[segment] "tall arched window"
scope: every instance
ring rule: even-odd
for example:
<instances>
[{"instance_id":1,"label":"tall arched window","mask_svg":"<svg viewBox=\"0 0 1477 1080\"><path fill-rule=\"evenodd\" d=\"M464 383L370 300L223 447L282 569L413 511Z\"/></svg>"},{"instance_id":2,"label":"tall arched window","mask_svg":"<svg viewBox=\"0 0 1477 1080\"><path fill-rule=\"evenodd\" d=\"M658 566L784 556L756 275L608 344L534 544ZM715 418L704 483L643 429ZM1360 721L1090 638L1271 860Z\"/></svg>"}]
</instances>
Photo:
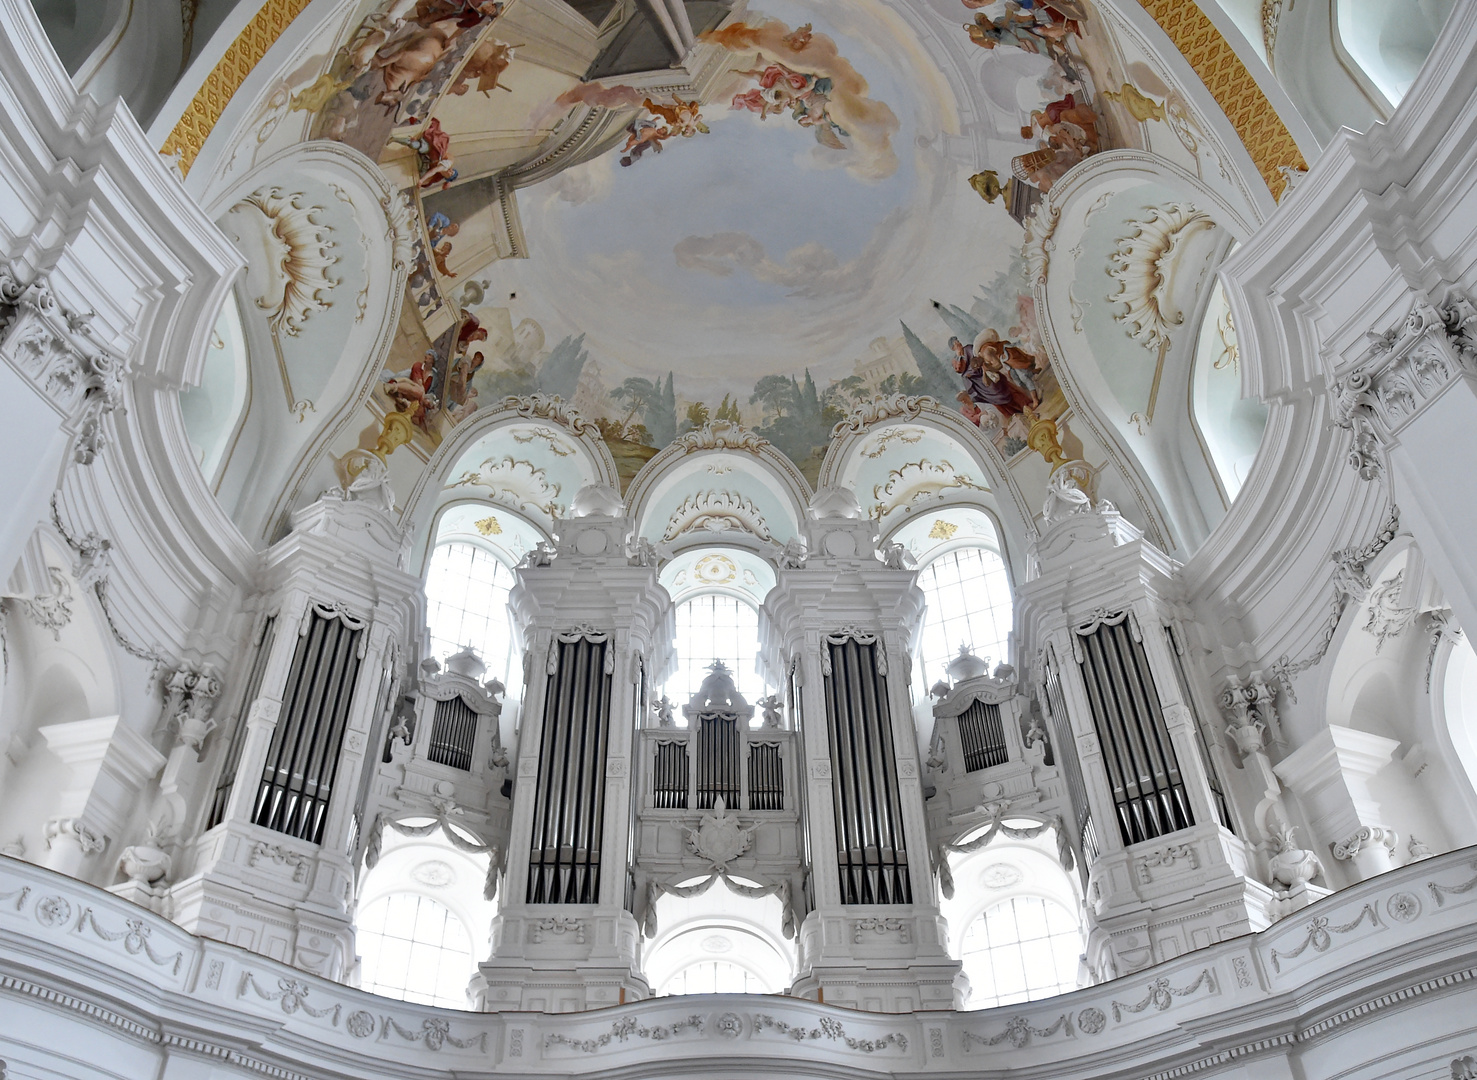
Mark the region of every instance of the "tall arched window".
<instances>
[{"instance_id":1,"label":"tall arched window","mask_svg":"<svg viewBox=\"0 0 1477 1080\"><path fill-rule=\"evenodd\" d=\"M447 907L427 896L402 891L384 897L362 908L356 920L356 942L361 961L360 987L366 991L402 1000L456 1009L469 1009L466 988L475 968L470 938L465 926Z\"/></svg>"},{"instance_id":2,"label":"tall arched window","mask_svg":"<svg viewBox=\"0 0 1477 1080\"><path fill-rule=\"evenodd\" d=\"M510 568L489 550L471 543L458 541L437 545L431 558L426 581L426 590L432 656L442 660L470 644L485 664L487 677L495 676L506 683L515 662L513 634L508 612L508 596L516 580Z\"/></svg>"},{"instance_id":3,"label":"tall arched window","mask_svg":"<svg viewBox=\"0 0 1477 1080\"><path fill-rule=\"evenodd\" d=\"M747 603L729 595L709 594L692 598L678 605L675 611L677 666L664 691L678 709L698 690L713 660L721 660L733 670L735 684L742 695L752 704L767 691L757 669L759 646L758 611Z\"/></svg>"},{"instance_id":4,"label":"tall arched window","mask_svg":"<svg viewBox=\"0 0 1477 1080\"><path fill-rule=\"evenodd\" d=\"M917 581L927 601L919 648L924 687L945 676L943 670L964 643L976 656L992 658L996 663L1008 661L1008 640L1012 625L1012 597L1004 563L995 551L981 547L965 547L947 551L923 565Z\"/></svg>"},{"instance_id":5,"label":"tall arched window","mask_svg":"<svg viewBox=\"0 0 1477 1080\"><path fill-rule=\"evenodd\" d=\"M1018 895L988 908L971 923L963 938L960 957L971 984L969 1008L986 1008L1049 997L1076 989L1080 949L1078 922L1062 904L1040 896Z\"/></svg>"}]
</instances>

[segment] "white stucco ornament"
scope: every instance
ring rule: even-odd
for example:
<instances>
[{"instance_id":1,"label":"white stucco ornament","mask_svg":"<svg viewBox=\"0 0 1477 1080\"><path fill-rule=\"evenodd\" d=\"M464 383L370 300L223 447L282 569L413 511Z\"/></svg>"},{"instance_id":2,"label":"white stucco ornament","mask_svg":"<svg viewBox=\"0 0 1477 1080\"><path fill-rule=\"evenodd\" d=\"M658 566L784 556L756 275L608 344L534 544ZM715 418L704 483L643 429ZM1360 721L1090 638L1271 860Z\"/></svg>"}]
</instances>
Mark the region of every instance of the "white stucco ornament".
<instances>
[{"instance_id":1,"label":"white stucco ornament","mask_svg":"<svg viewBox=\"0 0 1477 1080\"><path fill-rule=\"evenodd\" d=\"M746 853L752 845L755 829L742 827L737 815L728 813L724 799L718 796L713 809L702 817L698 829L687 829L687 843L693 853L710 862L715 870L724 870L728 863Z\"/></svg>"}]
</instances>

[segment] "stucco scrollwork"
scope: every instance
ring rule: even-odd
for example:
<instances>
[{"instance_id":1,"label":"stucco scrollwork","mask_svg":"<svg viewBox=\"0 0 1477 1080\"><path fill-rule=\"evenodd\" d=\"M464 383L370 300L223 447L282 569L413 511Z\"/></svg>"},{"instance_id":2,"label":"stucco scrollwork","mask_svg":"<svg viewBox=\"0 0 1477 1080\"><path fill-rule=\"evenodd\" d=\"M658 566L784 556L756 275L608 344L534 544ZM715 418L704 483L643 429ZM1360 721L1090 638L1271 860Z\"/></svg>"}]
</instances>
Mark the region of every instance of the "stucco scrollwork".
<instances>
[{"instance_id":1,"label":"stucco scrollwork","mask_svg":"<svg viewBox=\"0 0 1477 1080\"><path fill-rule=\"evenodd\" d=\"M1420 300L1397 328L1367 335L1371 344L1368 358L1329 381L1334 424L1351 432L1352 441L1347 460L1363 479L1379 479L1385 470L1380 452L1386 440L1461 375L1477 372L1477 306L1465 296L1456 295L1439 307Z\"/></svg>"},{"instance_id":2,"label":"stucco scrollwork","mask_svg":"<svg viewBox=\"0 0 1477 1080\"><path fill-rule=\"evenodd\" d=\"M719 449L741 450L756 452L768 444L768 440L754 432L728 420L713 420L705 423L702 427L679 435L673 442L687 454L702 450Z\"/></svg>"},{"instance_id":3,"label":"stucco scrollwork","mask_svg":"<svg viewBox=\"0 0 1477 1080\"><path fill-rule=\"evenodd\" d=\"M925 407L936 404L934 399L924 396L912 396L900 393L889 395L876 395L869 401L857 404L846 417L833 427L832 438L838 438L848 434L859 434L874 424L897 418L914 419L920 415Z\"/></svg>"},{"instance_id":4,"label":"stucco scrollwork","mask_svg":"<svg viewBox=\"0 0 1477 1080\"><path fill-rule=\"evenodd\" d=\"M332 306L326 294L340 283L328 273L338 261L329 229L317 219L325 210L308 202L305 192L289 192L278 186L269 186L252 193L231 209L229 216L238 229L237 241L245 247L249 265L247 287L274 332L296 337L309 317Z\"/></svg>"},{"instance_id":5,"label":"stucco scrollwork","mask_svg":"<svg viewBox=\"0 0 1477 1080\"><path fill-rule=\"evenodd\" d=\"M72 458L79 464L91 464L104 444L102 418L122 405L123 383L128 374L126 360L98 343L89 328L95 313L70 311L58 302L47 280L40 276L27 281L11 263L0 264L0 353L7 357L15 369L67 416L78 435Z\"/></svg>"},{"instance_id":6,"label":"stucco scrollwork","mask_svg":"<svg viewBox=\"0 0 1477 1080\"><path fill-rule=\"evenodd\" d=\"M558 395L548 396L540 392L525 396L508 396L503 401L503 407L514 410L520 417L553 421L569 430L576 435L590 435L599 439L598 427L584 418Z\"/></svg>"},{"instance_id":7,"label":"stucco scrollwork","mask_svg":"<svg viewBox=\"0 0 1477 1080\"><path fill-rule=\"evenodd\" d=\"M723 490L696 493L684 499L672 513L662 536L663 542L669 542L689 532L707 531L716 533L737 530L745 531L761 540L770 540L772 535L764 515L753 501L739 492Z\"/></svg>"}]
</instances>

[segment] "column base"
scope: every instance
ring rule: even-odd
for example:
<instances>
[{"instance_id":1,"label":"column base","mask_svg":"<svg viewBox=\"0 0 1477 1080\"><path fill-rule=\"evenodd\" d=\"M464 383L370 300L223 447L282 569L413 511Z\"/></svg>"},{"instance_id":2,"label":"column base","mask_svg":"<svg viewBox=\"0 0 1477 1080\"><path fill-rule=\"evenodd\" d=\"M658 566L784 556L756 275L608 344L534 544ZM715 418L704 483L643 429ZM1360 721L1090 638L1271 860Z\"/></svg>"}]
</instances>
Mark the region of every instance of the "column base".
<instances>
[{"instance_id":1,"label":"column base","mask_svg":"<svg viewBox=\"0 0 1477 1080\"><path fill-rule=\"evenodd\" d=\"M1245 847L1235 835L1215 825L1190 828L1101 856L1090 868L1088 915L1090 927L1086 957L1089 968L1100 981L1120 977L1224 940L1266 929L1274 917L1269 908L1276 895L1272 889L1249 876Z\"/></svg>"},{"instance_id":2,"label":"column base","mask_svg":"<svg viewBox=\"0 0 1477 1080\"><path fill-rule=\"evenodd\" d=\"M480 1011L576 1012L625 1004L652 996L638 961L639 928L630 912L598 906L519 905L504 910L493 923L493 956L481 964L470 989Z\"/></svg>"},{"instance_id":3,"label":"column base","mask_svg":"<svg viewBox=\"0 0 1477 1080\"><path fill-rule=\"evenodd\" d=\"M229 822L202 836L194 851L197 872L175 883L158 902L170 906L172 920L192 933L233 944L329 979L341 982L356 962L352 920L349 913L351 890L348 860L326 853L320 847L251 825Z\"/></svg>"},{"instance_id":4,"label":"column base","mask_svg":"<svg viewBox=\"0 0 1477 1080\"><path fill-rule=\"evenodd\" d=\"M967 994L968 982L959 962L948 955L943 920L935 913L917 914L913 909L881 906L811 912L799 933L800 973L790 988L790 995L865 1011L894 1013L961 1008Z\"/></svg>"}]
</instances>

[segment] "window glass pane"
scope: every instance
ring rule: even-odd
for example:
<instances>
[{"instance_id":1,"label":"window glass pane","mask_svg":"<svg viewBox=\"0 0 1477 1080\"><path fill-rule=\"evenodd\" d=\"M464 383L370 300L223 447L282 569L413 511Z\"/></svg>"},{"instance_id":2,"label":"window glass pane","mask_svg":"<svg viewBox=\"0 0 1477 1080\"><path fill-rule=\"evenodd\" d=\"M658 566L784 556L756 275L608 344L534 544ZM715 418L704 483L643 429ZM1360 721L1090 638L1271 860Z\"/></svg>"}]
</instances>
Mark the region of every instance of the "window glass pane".
<instances>
[{"instance_id":1,"label":"window glass pane","mask_svg":"<svg viewBox=\"0 0 1477 1080\"><path fill-rule=\"evenodd\" d=\"M360 984L363 990L388 997L451 1008L468 1009L465 989L476 967L466 927L448 908L430 898L406 892L387 896L364 908L356 924L356 944L361 959Z\"/></svg>"},{"instance_id":2,"label":"window glass pane","mask_svg":"<svg viewBox=\"0 0 1477 1080\"><path fill-rule=\"evenodd\" d=\"M961 960L971 983L969 1008L984 1008L1047 997L1077 989L1080 946L1078 922L1061 904L1039 897L1024 896L1005 901L988 909L971 924L962 938Z\"/></svg>"},{"instance_id":3,"label":"window glass pane","mask_svg":"<svg viewBox=\"0 0 1477 1080\"><path fill-rule=\"evenodd\" d=\"M496 677L506 684L514 665L514 641L508 609L508 597L515 580L511 569L487 550L473 544L460 542L439 545L434 551L428 568L426 584L427 609L432 655L442 661L469 644L486 664L486 677Z\"/></svg>"},{"instance_id":4,"label":"window glass pane","mask_svg":"<svg viewBox=\"0 0 1477 1080\"><path fill-rule=\"evenodd\" d=\"M676 722L685 724L680 708L697 692L713 660L722 660L731 670L739 691L751 705L767 692L757 670L759 644L758 611L734 597L714 594L692 598L677 606L675 614L677 665L663 692L672 700Z\"/></svg>"},{"instance_id":5,"label":"window glass pane","mask_svg":"<svg viewBox=\"0 0 1477 1080\"><path fill-rule=\"evenodd\" d=\"M1008 637L1012 624L1012 598L1004 564L998 553L982 548L964 548L947 552L928 563L919 571L918 582L927 602L919 648L925 687L945 677L944 669L965 643L975 655L999 663L1008 661Z\"/></svg>"}]
</instances>

